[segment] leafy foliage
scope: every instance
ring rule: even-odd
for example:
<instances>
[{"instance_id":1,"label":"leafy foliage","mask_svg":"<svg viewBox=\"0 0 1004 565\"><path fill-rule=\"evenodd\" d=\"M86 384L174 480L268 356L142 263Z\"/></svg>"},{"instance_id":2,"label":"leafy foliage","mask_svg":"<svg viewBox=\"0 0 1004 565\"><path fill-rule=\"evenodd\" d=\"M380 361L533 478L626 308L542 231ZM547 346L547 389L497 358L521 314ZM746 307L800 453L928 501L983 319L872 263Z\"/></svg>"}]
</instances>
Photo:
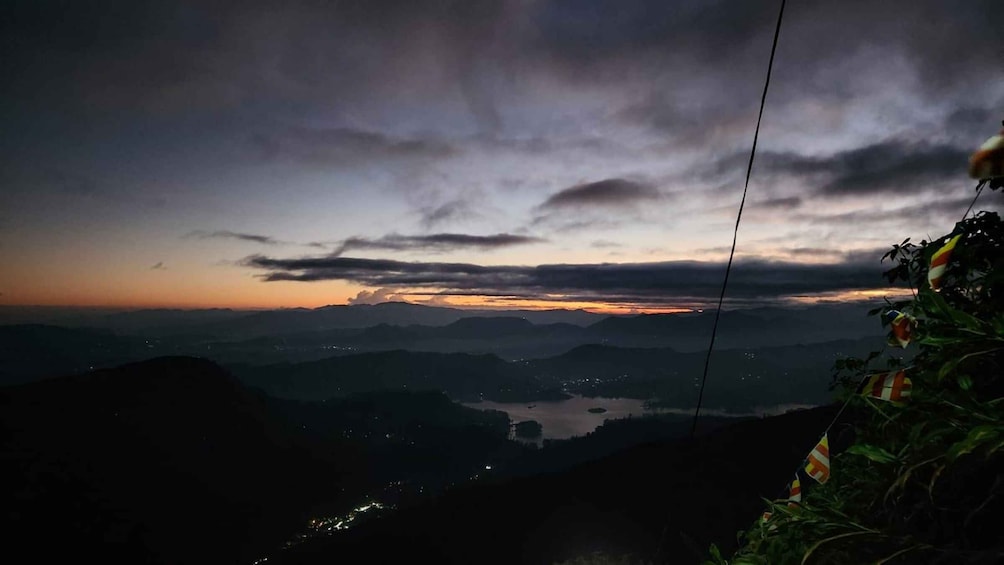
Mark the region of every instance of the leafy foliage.
<instances>
[{"instance_id":1,"label":"leafy foliage","mask_svg":"<svg viewBox=\"0 0 1004 565\"><path fill-rule=\"evenodd\" d=\"M766 501L771 517L738 534L743 548L729 560L712 547L707 565L890 563L965 564L999 563L1004 559L1004 547L998 526L1004 519L1004 250L1004 221L995 213L983 212L956 225L955 233L965 234L953 253L939 293L927 286L927 269L932 255L950 236L914 244L906 239L883 257L894 263L886 275L890 282L905 281L916 289L916 298L873 311L887 323L887 312L895 309L916 317L917 323L909 349L918 350L906 370L914 386L908 402L889 403L855 394L856 386L867 375L908 364L903 358L891 357L879 368L880 351L865 358L838 361L835 374L850 413L858 414L852 446L832 456L832 477L821 486L806 478L802 504L789 508L785 500Z\"/></svg>"}]
</instances>

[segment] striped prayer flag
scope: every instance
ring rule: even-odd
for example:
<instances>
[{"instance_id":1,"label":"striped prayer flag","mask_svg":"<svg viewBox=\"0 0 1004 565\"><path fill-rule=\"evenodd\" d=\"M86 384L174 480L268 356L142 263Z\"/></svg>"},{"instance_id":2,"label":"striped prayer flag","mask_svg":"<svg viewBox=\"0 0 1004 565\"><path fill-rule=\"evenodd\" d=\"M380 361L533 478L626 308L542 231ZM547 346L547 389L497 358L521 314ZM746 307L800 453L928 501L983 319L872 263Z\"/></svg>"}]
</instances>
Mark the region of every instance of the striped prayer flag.
<instances>
[{"instance_id":1,"label":"striped prayer flag","mask_svg":"<svg viewBox=\"0 0 1004 565\"><path fill-rule=\"evenodd\" d=\"M812 478L821 484L826 482L829 478L830 474L830 467L828 437L826 433L809 454L805 468L806 473Z\"/></svg>"},{"instance_id":2,"label":"striped prayer flag","mask_svg":"<svg viewBox=\"0 0 1004 565\"><path fill-rule=\"evenodd\" d=\"M963 234L960 234L953 237L943 246L934 253L931 259L928 275L928 282L933 290L938 290L945 272L953 250Z\"/></svg>"},{"instance_id":3,"label":"striped prayer flag","mask_svg":"<svg viewBox=\"0 0 1004 565\"><path fill-rule=\"evenodd\" d=\"M890 322L892 333L890 340L890 345L898 345L903 348L907 347L911 341L913 332L917 322L915 318L899 311L895 310L891 310L886 314Z\"/></svg>"},{"instance_id":4,"label":"striped prayer flag","mask_svg":"<svg viewBox=\"0 0 1004 565\"><path fill-rule=\"evenodd\" d=\"M912 381L907 377L904 370L895 371L867 376L862 382L858 389L860 395L891 402L899 402L911 396Z\"/></svg>"},{"instance_id":5,"label":"striped prayer flag","mask_svg":"<svg viewBox=\"0 0 1004 565\"><path fill-rule=\"evenodd\" d=\"M800 480L796 472L793 482L789 485L789 490L788 507L792 508L796 507L800 504L802 499Z\"/></svg>"},{"instance_id":6,"label":"striped prayer flag","mask_svg":"<svg viewBox=\"0 0 1004 565\"><path fill-rule=\"evenodd\" d=\"M982 180L1004 177L1004 129L999 134L991 137L970 157L969 166L969 173L972 178Z\"/></svg>"}]
</instances>

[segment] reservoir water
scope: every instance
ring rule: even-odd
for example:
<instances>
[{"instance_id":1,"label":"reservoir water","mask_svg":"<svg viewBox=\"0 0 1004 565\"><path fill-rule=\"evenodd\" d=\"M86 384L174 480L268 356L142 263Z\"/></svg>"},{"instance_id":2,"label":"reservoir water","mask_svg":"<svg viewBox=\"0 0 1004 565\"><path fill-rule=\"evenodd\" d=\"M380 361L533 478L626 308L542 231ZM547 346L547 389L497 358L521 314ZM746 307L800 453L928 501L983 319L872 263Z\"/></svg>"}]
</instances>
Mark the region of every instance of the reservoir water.
<instances>
[{"instance_id":1,"label":"reservoir water","mask_svg":"<svg viewBox=\"0 0 1004 565\"><path fill-rule=\"evenodd\" d=\"M504 403L487 401L463 404L468 407L486 410L498 410L506 412L514 424L533 419L542 425L542 439L565 439L576 436L584 436L603 424L604 420L643 416L649 414L666 414L693 415L693 409L646 409L643 400L622 398L588 398L574 395L571 399L551 402ZM736 417L774 415L790 410L812 407L807 405L782 405L762 408L758 407L747 413L728 413L722 410L702 409L702 415L732 416ZM590 409L603 409L602 413L598 411L591 412Z\"/></svg>"}]
</instances>

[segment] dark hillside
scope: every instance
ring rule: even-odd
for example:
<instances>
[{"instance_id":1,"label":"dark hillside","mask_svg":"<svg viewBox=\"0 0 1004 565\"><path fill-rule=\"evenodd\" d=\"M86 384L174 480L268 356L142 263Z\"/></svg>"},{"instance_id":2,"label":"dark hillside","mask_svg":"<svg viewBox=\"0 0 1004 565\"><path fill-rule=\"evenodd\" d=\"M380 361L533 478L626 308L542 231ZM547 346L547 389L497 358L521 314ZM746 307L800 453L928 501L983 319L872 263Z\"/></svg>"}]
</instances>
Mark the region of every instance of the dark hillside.
<instances>
[{"instance_id":1,"label":"dark hillside","mask_svg":"<svg viewBox=\"0 0 1004 565\"><path fill-rule=\"evenodd\" d=\"M729 426L693 441L661 442L634 448L561 474L546 475L497 485L476 487L450 492L439 500L273 556L280 563L366 562L371 563L449 563L550 564L597 550L653 558L665 527L662 555L670 563L697 563L710 542L732 548L736 532L763 511L762 497L774 497L780 487L777 477L785 477L804 455L805 445L814 442L819 429L832 418L833 409L828 407Z\"/></svg>"},{"instance_id":2,"label":"dark hillside","mask_svg":"<svg viewBox=\"0 0 1004 565\"><path fill-rule=\"evenodd\" d=\"M299 524L312 503L332 499L338 492L341 470L349 461L331 461L310 450L265 415L262 399L245 389L219 367L205 360L178 357L158 359L86 374L0 389L0 478L4 485L1 502L6 554L32 555L32 562L86 561L136 563L247 563L286 538Z\"/></svg>"}]
</instances>

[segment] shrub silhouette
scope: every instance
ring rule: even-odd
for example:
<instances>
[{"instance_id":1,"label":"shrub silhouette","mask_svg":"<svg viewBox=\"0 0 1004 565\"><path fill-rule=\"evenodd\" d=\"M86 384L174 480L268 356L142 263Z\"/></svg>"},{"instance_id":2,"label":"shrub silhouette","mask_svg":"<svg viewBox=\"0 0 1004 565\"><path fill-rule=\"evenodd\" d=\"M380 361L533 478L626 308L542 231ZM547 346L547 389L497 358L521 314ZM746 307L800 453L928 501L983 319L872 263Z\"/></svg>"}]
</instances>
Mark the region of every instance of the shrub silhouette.
<instances>
[{"instance_id":1,"label":"shrub silhouette","mask_svg":"<svg viewBox=\"0 0 1004 565\"><path fill-rule=\"evenodd\" d=\"M906 282L916 290L915 299L893 303L870 313L889 323L888 311L902 311L918 320L911 344L898 356L885 356L876 351L864 359L843 359L836 364L834 378L854 420L852 445L832 457L832 477L822 486L803 476L803 503L790 509L786 500L765 501L772 516L739 533L742 548L728 560L713 545L706 564L836 564L859 563L986 564L1004 562L1004 542L998 527L1004 520L1004 308L1004 223L997 213L983 212L958 224L953 234L914 245L907 239L883 256L894 264L886 274L891 282ZM856 387L866 375L904 368L913 384L911 397L904 403L889 403L855 394ZM938 292L931 289L926 280L930 257L953 235L964 234L954 252Z\"/></svg>"}]
</instances>

